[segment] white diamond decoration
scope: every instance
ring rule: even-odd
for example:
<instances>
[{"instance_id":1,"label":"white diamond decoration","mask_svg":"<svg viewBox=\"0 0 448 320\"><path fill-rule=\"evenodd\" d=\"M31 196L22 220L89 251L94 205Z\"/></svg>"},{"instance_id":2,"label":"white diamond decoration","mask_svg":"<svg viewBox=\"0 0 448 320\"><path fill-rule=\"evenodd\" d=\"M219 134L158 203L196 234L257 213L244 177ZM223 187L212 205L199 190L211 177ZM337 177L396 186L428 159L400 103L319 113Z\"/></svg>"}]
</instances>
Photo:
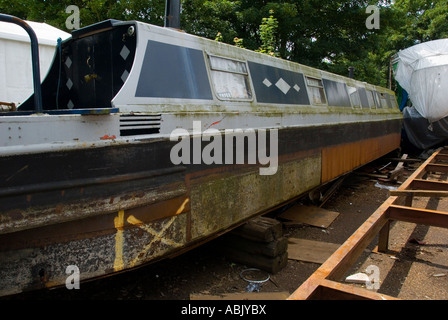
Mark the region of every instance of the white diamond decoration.
<instances>
[{"instance_id":1,"label":"white diamond decoration","mask_svg":"<svg viewBox=\"0 0 448 320\"><path fill-rule=\"evenodd\" d=\"M121 80L124 82L125 82L129 74L129 73L126 69L121 76Z\"/></svg>"},{"instance_id":2,"label":"white diamond decoration","mask_svg":"<svg viewBox=\"0 0 448 320\"><path fill-rule=\"evenodd\" d=\"M72 101L70 99L67 105L67 106L69 109L73 109L74 105Z\"/></svg>"},{"instance_id":3,"label":"white diamond decoration","mask_svg":"<svg viewBox=\"0 0 448 320\"><path fill-rule=\"evenodd\" d=\"M267 87L269 87L273 84L267 79L268 78L264 79L263 84Z\"/></svg>"},{"instance_id":4,"label":"white diamond decoration","mask_svg":"<svg viewBox=\"0 0 448 320\"><path fill-rule=\"evenodd\" d=\"M67 57L67 58L65 62L65 66L66 64L67 68L70 68L72 64L72 60L69 58L71 57Z\"/></svg>"},{"instance_id":5,"label":"white diamond decoration","mask_svg":"<svg viewBox=\"0 0 448 320\"><path fill-rule=\"evenodd\" d=\"M281 77L275 85L286 95L287 94L291 87L288 83L287 84Z\"/></svg>"},{"instance_id":6,"label":"white diamond decoration","mask_svg":"<svg viewBox=\"0 0 448 320\"><path fill-rule=\"evenodd\" d=\"M126 60L130 52L130 50L124 45L120 53L121 57L125 60Z\"/></svg>"},{"instance_id":7,"label":"white diamond decoration","mask_svg":"<svg viewBox=\"0 0 448 320\"><path fill-rule=\"evenodd\" d=\"M67 86L70 91L73 85L73 83L70 78L69 78L66 84L66 86Z\"/></svg>"},{"instance_id":8,"label":"white diamond decoration","mask_svg":"<svg viewBox=\"0 0 448 320\"><path fill-rule=\"evenodd\" d=\"M296 83L293 88L298 92L299 92L301 88L300 88Z\"/></svg>"}]
</instances>

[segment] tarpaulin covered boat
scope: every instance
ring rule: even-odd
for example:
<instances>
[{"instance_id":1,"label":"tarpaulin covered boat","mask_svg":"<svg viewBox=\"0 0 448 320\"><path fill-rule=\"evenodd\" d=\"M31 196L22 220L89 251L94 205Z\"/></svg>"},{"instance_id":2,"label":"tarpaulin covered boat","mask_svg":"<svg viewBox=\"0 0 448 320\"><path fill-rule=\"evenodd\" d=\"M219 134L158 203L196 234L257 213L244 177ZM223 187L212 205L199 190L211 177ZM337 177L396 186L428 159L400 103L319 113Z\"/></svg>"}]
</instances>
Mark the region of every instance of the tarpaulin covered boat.
<instances>
[{"instance_id":1,"label":"tarpaulin covered boat","mask_svg":"<svg viewBox=\"0 0 448 320\"><path fill-rule=\"evenodd\" d=\"M448 39L440 39L419 44L401 51L397 55L394 61L395 66L394 73L395 78L401 87L405 91L409 98L411 105L403 108L404 122L404 127L408 138L413 145L421 149L426 149L431 147L448 139L448 43Z\"/></svg>"}]
</instances>

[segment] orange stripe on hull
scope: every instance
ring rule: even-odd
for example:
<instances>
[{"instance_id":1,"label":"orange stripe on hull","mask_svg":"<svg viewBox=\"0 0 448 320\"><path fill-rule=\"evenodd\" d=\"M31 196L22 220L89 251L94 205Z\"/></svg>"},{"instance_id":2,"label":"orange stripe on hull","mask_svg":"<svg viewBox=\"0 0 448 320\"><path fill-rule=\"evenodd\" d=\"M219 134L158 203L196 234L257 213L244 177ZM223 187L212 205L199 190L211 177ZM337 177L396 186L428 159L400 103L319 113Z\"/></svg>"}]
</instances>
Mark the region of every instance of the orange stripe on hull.
<instances>
[{"instance_id":1,"label":"orange stripe on hull","mask_svg":"<svg viewBox=\"0 0 448 320\"><path fill-rule=\"evenodd\" d=\"M400 147L401 134L397 133L389 135L335 146L322 149L322 183L328 182L341 175L349 172L376 159L381 157L390 152Z\"/></svg>"}]
</instances>

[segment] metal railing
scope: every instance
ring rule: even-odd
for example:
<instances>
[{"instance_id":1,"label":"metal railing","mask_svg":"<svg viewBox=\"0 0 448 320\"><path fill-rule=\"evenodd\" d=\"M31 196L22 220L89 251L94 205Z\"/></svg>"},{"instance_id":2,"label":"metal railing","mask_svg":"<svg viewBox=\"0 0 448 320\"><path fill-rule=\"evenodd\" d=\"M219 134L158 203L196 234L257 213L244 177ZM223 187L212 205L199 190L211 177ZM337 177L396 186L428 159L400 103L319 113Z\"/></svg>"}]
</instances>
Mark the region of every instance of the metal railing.
<instances>
[{"instance_id":1,"label":"metal railing","mask_svg":"<svg viewBox=\"0 0 448 320\"><path fill-rule=\"evenodd\" d=\"M36 35L32 28L24 21L14 16L9 15L0 13L0 21L8 22L13 23L22 27L28 34L30 38L31 42L32 67L33 77L34 95L34 99L35 109L36 113L42 113L43 109L42 104L42 96L40 74L39 55L38 44L38 40Z\"/></svg>"}]
</instances>

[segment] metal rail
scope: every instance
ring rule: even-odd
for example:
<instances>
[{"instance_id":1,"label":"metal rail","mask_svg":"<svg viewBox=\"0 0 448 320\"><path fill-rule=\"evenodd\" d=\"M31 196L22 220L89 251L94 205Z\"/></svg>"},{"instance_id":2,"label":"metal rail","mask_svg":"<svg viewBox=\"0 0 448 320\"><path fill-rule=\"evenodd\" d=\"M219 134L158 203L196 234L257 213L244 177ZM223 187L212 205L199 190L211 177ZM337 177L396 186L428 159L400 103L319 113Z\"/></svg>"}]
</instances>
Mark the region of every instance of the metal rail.
<instances>
[{"instance_id":1,"label":"metal rail","mask_svg":"<svg viewBox=\"0 0 448 320\"><path fill-rule=\"evenodd\" d=\"M390 225L390 221L403 221L437 227L448 228L448 212L423 209L412 207L413 196L438 197L447 197L448 182L435 181L426 179L425 176L430 172L438 172L447 173L447 165L435 163L442 160L448 161L448 149L440 148L435 152L395 191L391 191L390 197L359 227L357 231L324 262L295 292L290 295L289 300L316 300L339 299L366 300L393 300L398 298L389 296L362 288L349 285L338 282L356 261L359 256L378 234L378 252L387 252L388 248ZM398 201L404 201L404 205L397 205Z\"/></svg>"},{"instance_id":2,"label":"metal rail","mask_svg":"<svg viewBox=\"0 0 448 320\"><path fill-rule=\"evenodd\" d=\"M31 42L32 67L33 77L34 93L34 97L35 109L36 113L42 113L43 109L42 104L42 96L40 74L39 55L38 44L38 40L36 35L33 29L24 21L14 16L9 15L0 13L0 21L12 23L21 26L28 34L30 38Z\"/></svg>"}]
</instances>

